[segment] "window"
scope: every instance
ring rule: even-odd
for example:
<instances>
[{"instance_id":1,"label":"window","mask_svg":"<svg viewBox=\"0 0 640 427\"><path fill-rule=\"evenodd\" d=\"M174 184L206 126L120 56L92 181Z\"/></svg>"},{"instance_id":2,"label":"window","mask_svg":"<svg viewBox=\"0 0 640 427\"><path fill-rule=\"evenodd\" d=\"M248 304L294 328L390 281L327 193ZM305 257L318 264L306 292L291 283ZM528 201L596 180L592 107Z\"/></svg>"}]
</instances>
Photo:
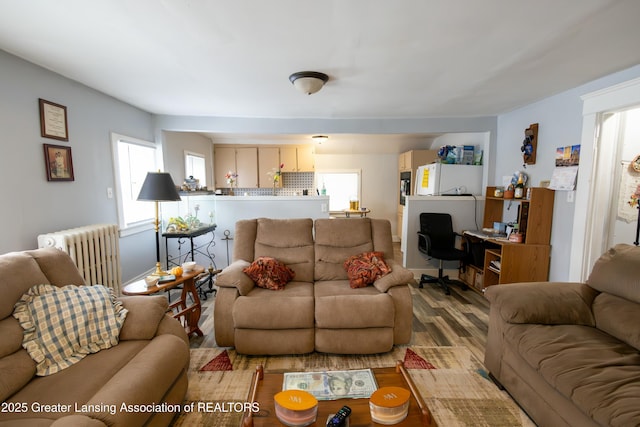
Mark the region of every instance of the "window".
<instances>
[{"instance_id":1,"label":"window","mask_svg":"<svg viewBox=\"0 0 640 427\"><path fill-rule=\"evenodd\" d=\"M341 211L349 209L349 201L354 198L360 201L361 175L361 170L325 170L316 172L316 185L318 189L326 188L326 192L330 197L329 210L333 212Z\"/></svg>"},{"instance_id":2,"label":"window","mask_svg":"<svg viewBox=\"0 0 640 427\"><path fill-rule=\"evenodd\" d=\"M200 187L207 187L206 179L206 175L205 156L201 154L192 152L185 151L185 173L186 177L193 176L194 179L198 179Z\"/></svg>"},{"instance_id":3,"label":"window","mask_svg":"<svg viewBox=\"0 0 640 427\"><path fill-rule=\"evenodd\" d=\"M141 231L150 228L155 217L154 203L136 200L148 171L157 171L156 147L154 143L112 133L112 145L114 160L117 201L120 231L123 236L137 231Z\"/></svg>"}]
</instances>

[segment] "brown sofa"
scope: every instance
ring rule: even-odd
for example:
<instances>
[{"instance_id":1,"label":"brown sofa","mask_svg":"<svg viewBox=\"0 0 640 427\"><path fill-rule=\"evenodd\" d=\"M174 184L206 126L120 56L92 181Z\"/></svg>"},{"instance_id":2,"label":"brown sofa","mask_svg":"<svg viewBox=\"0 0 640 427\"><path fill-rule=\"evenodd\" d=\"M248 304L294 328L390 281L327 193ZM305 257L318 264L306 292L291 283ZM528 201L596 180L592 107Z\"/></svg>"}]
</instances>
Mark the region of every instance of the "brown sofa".
<instances>
[{"instance_id":1,"label":"brown sofa","mask_svg":"<svg viewBox=\"0 0 640 427\"><path fill-rule=\"evenodd\" d=\"M166 314L168 305L165 297L126 297L120 298L128 313L120 332L118 345L88 355L77 363L57 373L46 376L35 376L36 364L22 347L23 330L12 314L14 305L28 289L37 284L68 285L84 285L84 281L70 257L57 249L50 248L23 252L15 252L0 256L0 389L0 426L74 426L168 426L176 413L168 404L179 407L185 396L187 387L187 370L189 363L189 347L187 335L179 322ZM144 405L153 403L160 405L165 404L165 408L131 407L123 409L122 405ZM83 407L97 410L84 411Z\"/></svg>"},{"instance_id":2,"label":"brown sofa","mask_svg":"<svg viewBox=\"0 0 640 427\"><path fill-rule=\"evenodd\" d=\"M394 261L390 223L385 220L361 218L318 219L314 222L310 219L260 219L237 221L235 230L233 256L234 262L217 276L218 291L214 309L215 338L219 346L234 346L239 353L256 355L261 354L300 354L314 351L344 354L369 354L387 352L396 344L407 344L411 337L412 315L412 302L408 283L413 280L413 274ZM392 272L367 287L352 289L343 265L347 257L369 251L381 251ZM257 287L242 270L260 256L269 256L281 261L295 272L295 278L282 290L275 291Z\"/></svg>"},{"instance_id":3,"label":"brown sofa","mask_svg":"<svg viewBox=\"0 0 640 427\"><path fill-rule=\"evenodd\" d=\"M617 245L602 256L594 266L587 283L527 283L491 286L485 294L491 303L488 337L485 358L485 366L532 418L539 426L640 426L640 305L640 248L628 245Z\"/></svg>"}]
</instances>

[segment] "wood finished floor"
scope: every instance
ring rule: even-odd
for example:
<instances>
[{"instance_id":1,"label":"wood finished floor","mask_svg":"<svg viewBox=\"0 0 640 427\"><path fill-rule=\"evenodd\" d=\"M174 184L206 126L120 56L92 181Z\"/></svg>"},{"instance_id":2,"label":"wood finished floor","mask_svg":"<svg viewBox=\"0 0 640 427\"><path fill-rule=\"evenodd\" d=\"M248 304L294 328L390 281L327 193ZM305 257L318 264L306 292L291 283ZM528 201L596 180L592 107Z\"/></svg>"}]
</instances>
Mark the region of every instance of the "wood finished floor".
<instances>
[{"instance_id":1,"label":"wood finished floor","mask_svg":"<svg viewBox=\"0 0 640 427\"><path fill-rule=\"evenodd\" d=\"M442 289L426 283L423 289L419 289L417 283L411 286L413 301L413 332L410 345L421 346L465 346L471 350L474 355L479 361L483 360L487 337L489 304L485 298L471 289L463 290L457 286L451 287L451 295L445 295ZM214 336L213 313L215 297L209 296L207 300L202 301L202 315L199 323L204 336L190 338L191 348L213 348L217 347ZM399 244L395 244L395 258L401 260L401 255L399 251Z\"/></svg>"}]
</instances>

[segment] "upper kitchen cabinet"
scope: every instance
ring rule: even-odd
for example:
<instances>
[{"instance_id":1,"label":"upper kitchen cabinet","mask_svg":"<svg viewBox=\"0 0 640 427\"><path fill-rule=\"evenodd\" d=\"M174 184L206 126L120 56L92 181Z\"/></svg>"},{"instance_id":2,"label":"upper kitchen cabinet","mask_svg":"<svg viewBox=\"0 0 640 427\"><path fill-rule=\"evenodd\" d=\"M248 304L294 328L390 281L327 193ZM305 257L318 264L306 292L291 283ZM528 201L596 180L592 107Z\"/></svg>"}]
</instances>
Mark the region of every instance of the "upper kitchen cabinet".
<instances>
[{"instance_id":1,"label":"upper kitchen cabinet","mask_svg":"<svg viewBox=\"0 0 640 427\"><path fill-rule=\"evenodd\" d=\"M232 187L227 182L226 175L229 171L234 172L236 171L235 152L235 148L221 147L216 146L214 149L214 168L215 188L228 188Z\"/></svg>"},{"instance_id":2,"label":"upper kitchen cabinet","mask_svg":"<svg viewBox=\"0 0 640 427\"><path fill-rule=\"evenodd\" d=\"M237 187L250 188L254 188L258 187L258 151L256 147L249 147L247 148L236 148L236 162L238 174L237 183Z\"/></svg>"},{"instance_id":3,"label":"upper kitchen cabinet","mask_svg":"<svg viewBox=\"0 0 640 427\"><path fill-rule=\"evenodd\" d=\"M315 172L314 146L310 145L305 146L280 146L280 160L284 165L283 172Z\"/></svg>"},{"instance_id":4,"label":"upper kitchen cabinet","mask_svg":"<svg viewBox=\"0 0 640 427\"><path fill-rule=\"evenodd\" d=\"M227 182L226 173L235 171L238 175L234 187L250 188L258 188L258 151L256 147L227 147L217 146L214 150L215 184L216 188L229 188L232 186Z\"/></svg>"},{"instance_id":5,"label":"upper kitchen cabinet","mask_svg":"<svg viewBox=\"0 0 640 427\"><path fill-rule=\"evenodd\" d=\"M400 153L399 158L398 167L399 165L399 171L411 171L415 172L418 166L427 164L432 163L437 159L437 150L412 150L406 152Z\"/></svg>"},{"instance_id":6,"label":"upper kitchen cabinet","mask_svg":"<svg viewBox=\"0 0 640 427\"><path fill-rule=\"evenodd\" d=\"M297 148L297 160L298 172L315 172L315 153L314 148L311 144L306 146L302 146Z\"/></svg>"},{"instance_id":7,"label":"upper kitchen cabinet","mask_svg":"<svg viewBox=\"0 0 640 427\"><path fill-rule=\"evenodd\" d=\"M280 148L276 147L258 147L258 178L259 188L273 188L273 175L279 168L279 166L282 162L280 158ZM280 180L276 183L276 187L282 187L282 180Z\"/></svg>"}]
</instances>

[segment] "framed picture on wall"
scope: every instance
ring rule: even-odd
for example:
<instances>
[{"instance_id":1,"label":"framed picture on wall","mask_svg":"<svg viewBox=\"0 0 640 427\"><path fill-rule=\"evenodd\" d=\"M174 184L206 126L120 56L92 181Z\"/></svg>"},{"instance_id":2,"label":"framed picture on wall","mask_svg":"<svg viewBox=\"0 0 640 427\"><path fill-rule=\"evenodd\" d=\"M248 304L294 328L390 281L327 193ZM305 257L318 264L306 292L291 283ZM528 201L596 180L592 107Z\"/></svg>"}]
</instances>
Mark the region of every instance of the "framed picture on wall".
<instances>
[{"instance_id":1,"label":"framed picture on wall","mask_svg":"<svg viewBox=\"0 0 640 427\"><path fill-rule=\"evenodd\" d=\"M67 109L65 106L41 99L39 99L41 130L41 136L44 137L65 141L69 140L68 134Z\"/></svg>"},{"instance_id":2,"label":"framed picture on wall","mask_svg":"<svg viewBox=\"0 0 640 427\"><path fill-rule=\"evenodd\" d=\"M71 147L46 144L43 144L44 148L45 162L47 181L74 181L74 176L73 169Z\"/></svg>"}]
</instances>

